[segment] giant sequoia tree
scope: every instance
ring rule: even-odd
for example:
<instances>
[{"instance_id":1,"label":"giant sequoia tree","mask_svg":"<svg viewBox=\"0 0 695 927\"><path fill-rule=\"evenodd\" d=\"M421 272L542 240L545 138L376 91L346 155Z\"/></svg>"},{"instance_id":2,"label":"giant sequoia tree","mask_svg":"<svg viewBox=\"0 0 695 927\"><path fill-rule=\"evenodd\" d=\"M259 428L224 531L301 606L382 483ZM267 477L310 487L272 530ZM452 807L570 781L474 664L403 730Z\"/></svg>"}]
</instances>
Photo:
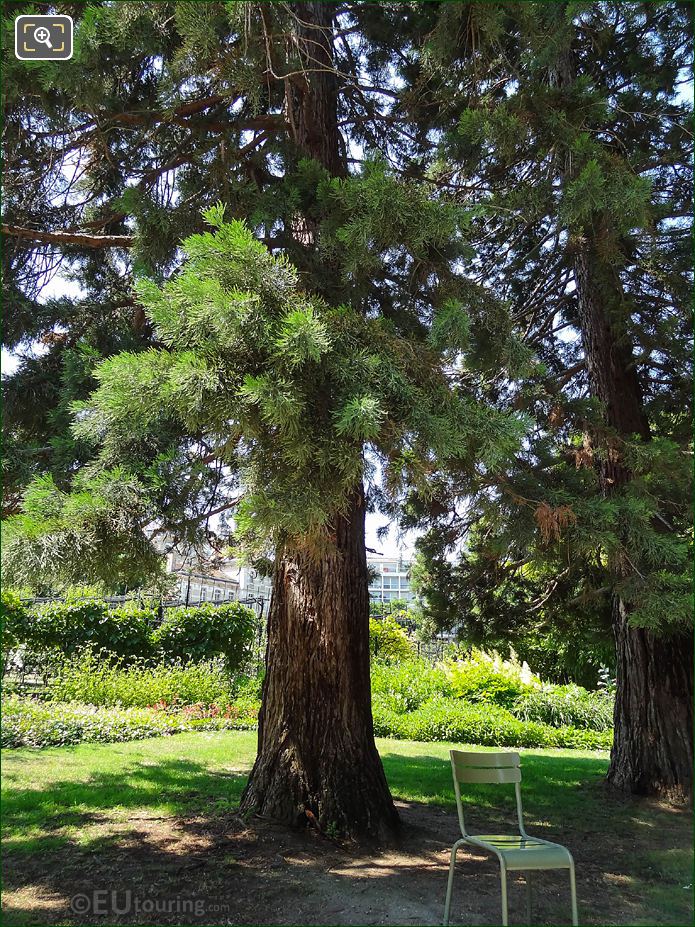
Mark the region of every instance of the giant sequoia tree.
<instances>
[{"instance_id":1,"label":"giant sequoia tree","mask_svg":"<svg viewBox=\"0 0 695 927\"><path fill-rule=\"evenodd\" d=\"M442 84L427 113L446 133L433 168L443 187L488 206L478 241L481 277L511 304L514 317L543 366L519 384L490 383L490 401L531 410L538 425L512 469L478 479L477 498L457 527L450 524L430 537L431 554L441 558L441 548L464 529L470 541L457 587L471 591L478 576L477 611L503 606L502 585L531 618L554 597L559 611L572 616L606 602L615 636L618 686L610 782L631 792L682 795L692 791L693 651L689 548L691 337L690 315L691 109L678 88L692 85L691 7L681 4L443 4L429 43L430 66ZM451 579L449 566L430 564L433 592ZM453 470L452 492L472 493L470 478Z\"/></svg>"},{"instance_id":2,"label":"giant sequoia tree","mask_svg":"<svg viewBox=\"0 0 695 927\"><path fill-rule=\"evenodd\" d=\"M275 589L259 756L244 804L290 821L307 815L356 833L389 831L396 820L371 737L366 637L365 507L376 504L396 515L408 491L410 521L437 525L427 548L434 555L466 536L472 572L488 589L473 605L497 609L496 589L509 579L518 591L516 615L564 597L578 621L585 596L612 612L621 668L612 781L635 791L688 791L692 679L685 603L688 480L683 468L687 401L689 150L677 85L688 76L688 8L683 4L90 2L57 5L76 20L75 56L69 64L21 64L11 56L11 21L5 22L5 189L3 223L8 345L43 342L43 354L25 359L5 387L6 472L7 566L16 579L141 578L151 565L141 528L154 522L188 540L215 529L214 517L233 510L249 555L275 556ZM57 270L74 278L79 295L46 298L45 284ZM516 447L520 423L534 419L523 446ZM448 561L432 555L432 567L448 577ZM378 487L371 468L378 461L385 480ZM151 280L133 295L135 276Z\"/></svg>"},{"instance_id":3,"label":"giant sequoia tree","mask_svg":"<svg viewBox=\"0 0 695 927\"><path fill-rule=\"evenodd\" d=\"M34 295L25 277L29 246L33 284L49 271L54 248L89 294L41 306L48 357L25 363L8 386L18 410L7 421L22 441L26 432L49 439L37 452L44 474L25 489L21 510L5 525L7 577L111 577L143 566L116 554L109 539L138 535L149 522L191 538L224 510L236 513L235 541L252 556L274 555L274 588L257 760L242 805L290 823L313 818L347 833L379 835L394 830L397 820L373 741L370 706L365 511L378 495L392 506L408 485L427 495L428 474L442 457L496 461L518 442L522 419L486 408L450 374L452 359L466 349L457 336L466 305L477 308L477 320L465 330L489 329L504 313L461 276L467 214L429 184L398 178L387 162L401 131L395 120L398 92L377 82L400 52L393 33L360 4L104 4L89 4L78 27L73 71L43 71L36 100L22 98L23 75L15 73L13 139L5 233L16 246L7 269L21 307ZM87 360L84 380L47 396L50 417L34 424L22 417L21 384L76 353ZM73 154L56 168L53 191L22 192L22 175L46 170L23 146L27 132ZM126 353L110 318L117 291L132 315ZM513 338L472 364L514 364ZM217 231L187 237L182 254L176 247L182 232L205 228L199 207L219 201L206 215ZM131 266L149 276L134 298L128 289ZM364 490L377 463L386 475L379 493ZM17 318L17 334L36 337L39 332ZM67 182L73 159L80 165L80 182ZM58 202L64 212L45 214L41 206ZM398 158L407 162L408 143L404 135ZM57 412L76 419L69 432ZM53 218L64 228L41 228ZM96 364L96 352L113 356ZM95 305L94 325L84 325Z\"/></svg>"}]
</instances>

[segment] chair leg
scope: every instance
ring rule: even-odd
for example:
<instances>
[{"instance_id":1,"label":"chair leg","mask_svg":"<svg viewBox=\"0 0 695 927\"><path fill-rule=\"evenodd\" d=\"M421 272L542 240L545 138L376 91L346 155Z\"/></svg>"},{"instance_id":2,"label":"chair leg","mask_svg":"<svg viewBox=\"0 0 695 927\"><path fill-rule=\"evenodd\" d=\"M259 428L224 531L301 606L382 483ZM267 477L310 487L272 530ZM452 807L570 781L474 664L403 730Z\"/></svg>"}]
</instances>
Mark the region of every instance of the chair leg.
<instances>
[{"instance_id":1,"label":"chair leg","mask_svg":"<svg viewBox=\"0 0 695 927\"><path fill-rule=\"evenodd\" d=\"M531 871L525 871L526 889L526 916L527 922L530 926L532 923L532 894Z\"/></svg>"},{"instance_id":2,"label":"chair leg","mask_svg":"<svg viewBox=\"0 0 695 927\"><path fill-rule=\"evenodd\" d=\"M578 914L576 892L576 884L574 864L572 860L569 870L572 912L572 923L573 927L577 927L578 923Z\"/></svg>"},{"instance_id":3,"label":"chair leg","mask_svg":"<svg viewBox=\"0 0 695 927\"><path fill-rule=\"evenodd\" d=\"M456 856L458 849L462 844L462 841L456 841L452 847L451 854L446 897L443 925L446 927L449 923L451 901L455 868Z\"/></svg>"},{"instance_id":4,"label":"chair leg","mask_svg":"<svg viewBox=\"0 0 695 927\"><path fill-rule=\"evenodd\" d=\"M501 896L502 918L502 927L507 927L508 923L508 912L506 867L501 864Z\"/></svg>"}]
</instances>

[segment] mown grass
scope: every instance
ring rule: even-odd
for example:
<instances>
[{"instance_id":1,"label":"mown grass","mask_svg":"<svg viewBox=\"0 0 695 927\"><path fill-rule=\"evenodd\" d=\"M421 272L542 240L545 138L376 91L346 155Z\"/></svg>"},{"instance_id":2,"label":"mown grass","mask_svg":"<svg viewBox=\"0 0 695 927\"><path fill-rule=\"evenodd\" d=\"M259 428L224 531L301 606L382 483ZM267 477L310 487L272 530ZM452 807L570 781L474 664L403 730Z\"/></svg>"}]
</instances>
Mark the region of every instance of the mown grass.
<instances>
[{"instance_id":1,"label":"mown grass","mask_svg":"<svg viewBox=\"0 0 695 927\"><path fill-rule=\"evenodd\" d=\"M249 730L185 734L117 744L89 744L40 750L20 749L4 752L2 805L6 854L20 868L22 859L51 858L51 865L60 865L61 854L76 846L94 853L111 841L120 821L125 827L133 814L168 817L212 816L233 810L237 805L255 754L257 734ZM614 798L602 785L608 762L607 754L578 750L536 749L522 751L524 805L529 827L538 834L572 844L579 851L578 868L595 847L598 861L619 858L632 897L640 912L631 923L690 924L692 868L692 832L690 815L656 803ZM393 795L402 801L427 803L455 810L448 751L451 745L379 739L378 745ZM469 787L463 797L474 809L473 828L484 825L487 815L497 822L513 817L513 789L497 787Z\"/></svg>"}]
</instances>

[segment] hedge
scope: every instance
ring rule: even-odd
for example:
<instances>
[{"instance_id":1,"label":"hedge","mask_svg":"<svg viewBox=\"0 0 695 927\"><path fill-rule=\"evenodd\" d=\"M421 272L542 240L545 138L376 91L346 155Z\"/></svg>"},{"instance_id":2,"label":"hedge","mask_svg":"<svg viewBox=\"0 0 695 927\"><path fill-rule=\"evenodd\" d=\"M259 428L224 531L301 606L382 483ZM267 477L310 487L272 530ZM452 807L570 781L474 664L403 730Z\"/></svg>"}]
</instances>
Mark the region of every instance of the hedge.
<instances>
[{"instance_id":1,"label":"hedge","mask_svg":"<svg viewBox=\"0 0 695 927\"><path fill-rule=\"evenodd\" d=\"M209 603L193 608L176 607L167 609L162 625L153 632L152 639L155 648L167 662L176 660L197 662L219 655L223 656L229 671L239 667L246 656L248 647L253 639L256 616L253 610L236 602L230 602L219 605Z\"/></svg>"},{"instance_id":2,"label":"hedge","mask_svg":"<svg viewBox=\"0 0 695 927\"><path fill-rule=\"evenodd\" d=\"M229 671L233 671L243 662L254 633L255 614L251 609L236 602L230 602L218 605L204 604L194 608L168 608L161 626L157 627L159 617L157 608L130 603L114 607L98 600L87 600L80 602L57 602L27 607L20 604L16 596L2 592L3 653L7 654L12 649L24 645L34 651L54 651L71 658L87 649L107 652L126 661L139 660L155 661L202 660L223 655Z\"/></svg>"}]
</instances>

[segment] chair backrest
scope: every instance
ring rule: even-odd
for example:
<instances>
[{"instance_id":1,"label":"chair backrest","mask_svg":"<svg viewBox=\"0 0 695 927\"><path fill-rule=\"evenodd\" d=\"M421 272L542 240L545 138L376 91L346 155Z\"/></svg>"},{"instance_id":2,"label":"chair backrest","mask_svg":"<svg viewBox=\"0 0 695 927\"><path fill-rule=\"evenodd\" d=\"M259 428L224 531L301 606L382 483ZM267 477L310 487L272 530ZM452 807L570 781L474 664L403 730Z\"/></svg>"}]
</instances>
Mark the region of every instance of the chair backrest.
<instances>
[{"instance_id":1,"label":"chair backrest","mask_svg":"<svg viewBox=\"0 0 695 927\"><path fill-rule=\"evenodd\" d=\"M460 789L460 783L489 784L500 784L513 783L515 787L518 820L521 833L525 834L519 784L521 780L520 757L518 753L510 751L502 752L467 752L451 750L450 754L459 820L462 834L466 835Z\"/></svg>"}]
</instances>

